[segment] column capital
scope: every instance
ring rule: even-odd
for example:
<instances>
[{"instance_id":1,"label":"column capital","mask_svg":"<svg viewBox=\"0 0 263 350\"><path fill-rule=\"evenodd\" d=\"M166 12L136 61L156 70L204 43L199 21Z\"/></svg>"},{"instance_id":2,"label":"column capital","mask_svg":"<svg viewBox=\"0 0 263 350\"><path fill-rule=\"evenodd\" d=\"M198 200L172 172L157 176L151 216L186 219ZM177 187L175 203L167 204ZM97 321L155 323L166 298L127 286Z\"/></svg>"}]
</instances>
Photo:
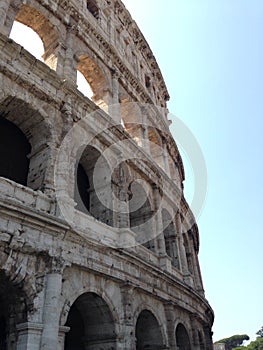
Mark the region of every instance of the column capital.
<instances>
[{"instance_id":1,"label":"column capital","mask_svg":"<svg viewBox=\"0 0 263 350\"><path fill-rule=\"evenodd\" d=\"M49 259L47 261L47 274L62 274L65 268L70 265L66 260L61 257L49 257Z\"/></svg>"},{"instance_id":2,"label":"column capital","mask_svg":"<svg viewBox=\"0 0 263 350\"><path fill-rule=\"evenodd\" d=\"M59 333L64 334L68 333L70 331L70 327L64 326L60 326L59 329Z\"/></svg>"},{"instance_id":3,"label":"column capital","mask_svg":"<svg viewBox=\"0 0 263 350\"><path fill-rule=\"evenodd\" d=\"M29 349L33 350L37 350L40 349L40 345L41 337L43 331L44 325L40 323L26 322L24 323L18 324L16 327L18 335L17 344L17 349L25 350Z\"/></svg>"},{"instance_id":4,"label":"column capital","mask_svg":"<svg viewBox=\"0 0 263 350\"><path fill-rule=\"evenodd\" d=\"M16 326L16 329L20 332L31 330L29 331L35 331L37 333L41 333L43 329L43 324L39 323L27 322L23 323L21 323Z\"/></svg>"}]
</instances>

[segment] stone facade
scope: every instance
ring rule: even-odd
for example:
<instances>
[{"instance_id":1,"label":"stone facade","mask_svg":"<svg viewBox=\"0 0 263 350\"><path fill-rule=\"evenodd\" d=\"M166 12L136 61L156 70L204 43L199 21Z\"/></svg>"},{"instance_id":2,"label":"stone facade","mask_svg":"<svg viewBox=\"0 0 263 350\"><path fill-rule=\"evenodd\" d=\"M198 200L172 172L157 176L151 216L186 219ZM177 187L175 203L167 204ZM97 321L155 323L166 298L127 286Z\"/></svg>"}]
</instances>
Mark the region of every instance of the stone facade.
<instances>
[{"instance_id":1,"label":"stone facade","mask_svg":"<svg viewBox=\"0 0 263 350\"><path fill-rule=\"evenodd\" d=\"M223 343L215 343L214 346L214 350L225 350L226 349L226 345Z\"/></svg>"},{"instance_id":2,"label":"stone facade","mask_svg":"<svg viewBox=\"0 0 263 350\"><path fill-rule=\"evenodd\" d=\"M166 105L169 96L159 68L145 39L120 0L2 0L0 6L0 143L1 147L0 186L0 350L85 350L136 350L149 349L212 350L212 334L213 312L205 298L198 261L199 237L197 225L183 194L184 172L181 157L169 130ZM14 20L32 28L42 39L45 51L42 63L9 37ZM92 99L85 97L77 88L77 70L83 74L93 91Z\"/></svg>"}]
</instances>

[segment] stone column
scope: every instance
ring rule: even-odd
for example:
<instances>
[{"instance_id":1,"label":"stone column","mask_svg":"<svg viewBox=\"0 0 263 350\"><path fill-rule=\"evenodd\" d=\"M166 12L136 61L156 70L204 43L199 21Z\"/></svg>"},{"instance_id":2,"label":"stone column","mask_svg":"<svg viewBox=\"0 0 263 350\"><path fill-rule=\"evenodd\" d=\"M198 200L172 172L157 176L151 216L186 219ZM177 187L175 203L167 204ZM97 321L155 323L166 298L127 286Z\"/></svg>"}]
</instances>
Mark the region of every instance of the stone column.
<instances>
[{"instance_id":1,"label":"stone column","mask_svg":"<svg viewBox=\"0 0 263 350\"><path fill-rule=\"evenodd\" d=\"M57 73L61 75L69 84L74 84L72 85L76 86L77 80L77 73L78 59L74 56L73 45L74 47L74 42L77 30L77 27L73 25L68 31L67 34L66 42L64 43L60 43L58 51L57 68Z\"/></svg>"},{"instance_id":2,"label":"stone column","mask_svg":"<svg viewBox=\"0 0 263 350\"><path fill-rule=\"evenodd\" d=\"M170 164L170 172L172 180L174 180L179 187L180 184L180 177L178 169L178 163L176 163L172 158L172 162Z\"/></svg>"},{"instance_id":3,"label":"stone column","mask_svg":"<svg viewBox=\"0 0 263 350\"><path fill-rule=\"evenodd\" d=\"M190 234L190 246L191 254L193 261L193 266L194 280L196 288L198 291L204 293L203 287L200 270L199 265L198 257L197 256L197 252L195 251L193 239L192 232Z\"/></svg>"},{"instance_id":4,"label":"stone column","mask_svg":"<svg viewBox=\"0 0 263 350\"><path fill-rule=\"evenodd\" d=\"M154 237L155 242L156 252L157 252L159 256L167 256L166 252L164 236L163 229L162 216L162 212L160 207L161 205L161 197L160 190L156 185L153 189L154 206L155 212L155 227L153 227L155 235L155 239Z\"/></svg>"},{"instance_id":5,"label":"stone column","mask_svg":"<svg viewBox=\"0 0 263 350\"><path fill-rule=\"evenodd\" d=\"M127 175L126 170L126 166L122 162L123 156L121 152L117 152L116 157L111 162L113 169L117 164L117 168L111 170L113 174L111 181L112 198L113 198L112 202L113 208L113 223L114 227L123 228L129 228L129 213L128 188L127 184L128 184L130 180Z\"/></svg>"},{"instance_id":6,"label":"stone column","mask_svg":"<svg viewBox=\"0 0 263 350\"><path fill-rule=\"evenodd\" d=\"M193 287L193 282L192 277L189 271L188 265L185 248L183 239L183 235L181 219L179 211L176 214L176 230L178 234L178 242L179 254L179 258L181 270L184 276L184 281L189 285Z\"/></svg>"},{"instance_id":7,"label":"stone column","mask_svg":"<svg viewBox=\"0 0 263 350\"><path fill-rule=\"evenodd\" d=\"M136 347L136 343L134 317L133 303L134 293L134 287L128 284L124 284L121 288L122 304L124 309L123 312L123 318L121 322L122 324L122 331L120 335L120 339L117 348L117 350L128 350L135 349Z\"/></svg>"},{"instance_id":8,"label":"stone column","mask_svg":"<svg viewBox=\"0 0 263 350\"><path fill-rule=\"evenodd\" d=\"M117 205L116 204L117 213L116 211L117 218L116 227L123 228L129 228L130 224L129 219L129 210L128 195L126 191L122 188L119 189L118 198L116 199Z\"/></svg>"},{"instance_id":9,"label":"stone column","mask_svg":"<svg viewBox=\"0 0 263 350\"><path fill-rule=\"evenodd\" d=\"M16 350L39 350L40 348L40 344L42 331L43 329L43 325L38 323L26 322L27 323L19 324L17 326L18 335L17 346Z\"/></svg>"},{"instance_id":10,"label":"stone column","mask_svg":"<svg viewBox=\"0 0 263 350\"><path fill-rule=\"evenodd\" d=\"M159 256L159 260L160 266L163 269L168 272L171 272L172 268L171 259L167 254L166 249L163 228L163 223L161 205L161 197L160 190L158 187L154 187L153 190L153 194L155 209L155 220L153 229L155 230L155 234L154 243L156 252Z\"/></svg>"},{"instance_id":11,"label":"stone column","mask_svg":"<svg viewBox=\"0 0 263 350\"><path fill-rule=\"evenodd\" d=\"M198 291L202 294L204 295L205 292L204 289L202 278L200 267L199 261L197 253L196 254L196 266L198 278L199 284L199 289Z\"/></svg>"},{"instance_id":12,"label":"stone column","mask_svg":"<svg viewBox=\"0 0 263 350\"><path fill-rule=\"evenodd\" d=\"M109 107L109 113L112 118L116 123L120 124L121 122L121 116L119 98L119 73L117 70L113 69L112 72L112 97L111 104Z\"/></svg>"},{"instance_id":13,"label":"stone column","mask_svg":"<svg viewBox=\"0 0 263 350\"><path fill-rule=\"evenodd\" d=\"M115 46L115 33L114 16L115 16L114 13L113 9L110 4L107 9L104 10L104 11L107 16L107 28L109 35L111 45Z\"/></svg>"},{"instance_id":14,"label":"stone column","mask_svg":"<svg viewBox=\"0 0 263 350\"><path fill-rule=\"evenodd\" d=\"M13 4L10 6L9 7L10 1L11 0L7 0L6 3L6 4L1 5L0 11L0 15L1 33L9 37L18 9L18 6L14 4ZM3 17L2 19L2 15L5 10Z\"/></svg>"},{"instance_id":15,"label":"stone column","mask_svg":"<svg viewBox=\"0 0 263 350\"><path fill-rule=\"evenodd\" d=\"M52 262L52 269L50 273L46 275L45 291L45 295L43 313L43 330L41 342L41 350L52 350L57 349L59 341L59 316L60 318L59 305L60 297L62 285L62 268L63 262L57 259Z\"/></svg>"},{"instance_id":16,"label":"stone column","mask_svg":"<svg viewBox=\"0 0 263 350\"><path fill-rule=\"evenodd\" d=\"M171 246L172 254L172 258L173 266L174 266L179 269L180 269L179 249L178 237L179 236L175 233L174 237L172 239Z\"/></svg>"},{"instance_id":17,"label":"stone column","mask_svg":"<svg viewBox=\"0 0 263 350\"><path fill-rule=\"evenodd\" d=\"M28 184L32 189L36 190L40 190L47 194L51 196L54 195L55 190L54 175L54 161L56 158L57 145L52 142L45 143L41 142L38 146L36 150L35 148L29 156L30 164L30 170L28 176ZM36 177L36 173L38 174Z\"/></svg>"},{"instance_id":18,"label":"stone column","mask_svg":"<svg viewBox=\"0 0 263 350\"><path fill-rule=\"evenodd\" d=\"M167 145L164 139L162 139L163 149L163 157L164 165L164 169L167 175L171 178L170 168L169 163L169 155L167 147Z\"/></svg>"},{"instance_id":19,"label":"stone column","mask_svg":"<svg viewBox=\"0 0 263 350\"><path fill-rule=\"evenodd\" d=\"M195 315L192 315L191 318L191 327L192 325L191 334L192 334L191 338L191 342L193 346L193 350L200 350L199 342L198 331L198 326Z\"/></svg>"},{"instance_id":20,"label":"stone column","mask_svg":"<svg viewBox=\"0 0 263 350\"><path fill-rule=\"evenodd\" d=\"M176 222L176 228L178 240L179 256L179 258L181 270L183 274L187 274L189 273L185 249L183 241L182 230L181 220L179 211L178 211L175 216Z\"/></svg>"},{"instance_id":21,"label":"stone column","mask_svg":"<svg viewBox=\"0 0 263 350\"><path fill-rule=\"evenodd\" d=\"M167 332L170 349L176 349L176 345L175 330L175 322L176 316L174 307L172 303L168 303L164 305L166 319L167 321Z\"/></svg>"},{"instance_id":22,"label":"stone column","mask_svg":"<svg viewBox=\"0 0 263 350\"><path fill-rule=\"evenodd\" d=\"M70 329L70 327L62 326L59 328L58 341L58 350L64 350L65 339L66 333L68 333Z\"/></svg>"},{"instance_id":23,"label":"stone column","mask_svg":"<svg viewBox=\"0 0 263 350\"><path fill-rule=\"evenodd\" d=\"M147 153L150 154L149 136L148 128L147 113L147 107L141 107L142 124L141 129L142 127L142 146Z\"/></svg>"},{"instance_id":24,"label":"stone column","mask_svg":"<svg viewBox=\"0 0 263 350\"><path fill-rule=\"evenodd\" d=\"M208 326L210 325L207 325L204 327L205 341L206 350L213 350L213 339L212 341L213 332L212 332L210 327Z\"/></svg>"},{"instance_id":25,"label":"stone column","mask_svg":"<svg viewBox=\"0 0 263 350\"><path fill-rule=\"evenodd\" d=\"M4 0L6 1L1 1L0 6L0 32L6 34L4 27L6 18L8 11L9 6L10 4L10 0Z\"/></svg>"},{"instance_id":26,"label":"stone column","mask_svg":"<svg viewBox=\"0 0 263 350\"><path fill-rule=\"evenodd\" d=\"M63 42L59 42L58 45L57 53L57 57L56 72L60 75L62 76L64 71L64 66L67 48L65 43Z\"/></svg>"}]
</instances>

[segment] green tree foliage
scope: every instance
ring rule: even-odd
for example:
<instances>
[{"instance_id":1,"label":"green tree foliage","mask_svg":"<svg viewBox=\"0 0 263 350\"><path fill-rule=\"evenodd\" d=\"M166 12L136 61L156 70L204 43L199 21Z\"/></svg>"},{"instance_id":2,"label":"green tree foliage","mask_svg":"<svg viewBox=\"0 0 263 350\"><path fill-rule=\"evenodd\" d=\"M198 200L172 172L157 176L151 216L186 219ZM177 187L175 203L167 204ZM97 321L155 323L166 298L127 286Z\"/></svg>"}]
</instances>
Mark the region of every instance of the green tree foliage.
<instances>
[{"instance_id":1,"label":"green tree foliage","mask_svg":"<svg viewBox=\"0 0 263 350\"><path fill-rule=\"evenodd\" d=\"M218 341L215 343L224 343L226 346L226 350L231 350L241 346L245 340L249 340L249 336L245 334L241 335L234 335L228 338L225 338Z\"/></svg>"},{"instance_id":2,"label":"green tree foliage","mask_svg":"<svg viewBox=\"0 0 263 350\"><path fill-rule=\"evenodd\" d=\"M260 330L256 333L258 336L255 341L252 341L246 346L235 347L234 349L237 350L263 350L263 325Z\"/></svg>"},{"instance_id":3,"label":"green tree foliage","mask_svg":"<svg viewBox=\"0 0 263 350\"><path fill-rule=\"evenodd\" d=\"M260 338L263 338L263 325L260 330L256 333Z\"/></svg>"},{"instance_id":4,"label":"green tree foliage","mask_svg":"<svg viewBox=\"0 0 263 350\"><path fill-rule=\"evenodd\" d=\"M262 337L258 337L255 341L251 341L249 345L245 346L243 346L235 348L235 350L263 350L263 339Z\"/></svg>"}]
</instances>

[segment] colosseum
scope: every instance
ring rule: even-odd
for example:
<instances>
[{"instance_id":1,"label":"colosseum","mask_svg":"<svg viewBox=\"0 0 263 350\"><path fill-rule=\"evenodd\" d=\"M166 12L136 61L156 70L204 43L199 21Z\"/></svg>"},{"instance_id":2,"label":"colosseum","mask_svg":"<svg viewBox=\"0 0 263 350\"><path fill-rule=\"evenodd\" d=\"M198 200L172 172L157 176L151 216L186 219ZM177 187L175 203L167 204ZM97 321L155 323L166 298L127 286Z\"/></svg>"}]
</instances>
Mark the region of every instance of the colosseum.
<instances>
[{"instance_id":1,"label":"colosseum","mask_svg":"<svg viewBox=\"0 0 263 350\"><path fill-rule=\"evenodd\" d=\"M183 195L184 168L177 146L169 130L167 103L169 97L165 83L155 58L142 33L120 0L0 0L0 76L1 80L0 101L0 209L0 350L155 350L159 349L190 350L212 350L212 336L213 312L205 297L198 259L199 237L197 223ZM9 37L15 20L35 31L43 42L44 51L42 62ZM92 96L87 96L80 91L77 84L77 72L81 73L91 88Z\"/></svg>"}]
</instances>

